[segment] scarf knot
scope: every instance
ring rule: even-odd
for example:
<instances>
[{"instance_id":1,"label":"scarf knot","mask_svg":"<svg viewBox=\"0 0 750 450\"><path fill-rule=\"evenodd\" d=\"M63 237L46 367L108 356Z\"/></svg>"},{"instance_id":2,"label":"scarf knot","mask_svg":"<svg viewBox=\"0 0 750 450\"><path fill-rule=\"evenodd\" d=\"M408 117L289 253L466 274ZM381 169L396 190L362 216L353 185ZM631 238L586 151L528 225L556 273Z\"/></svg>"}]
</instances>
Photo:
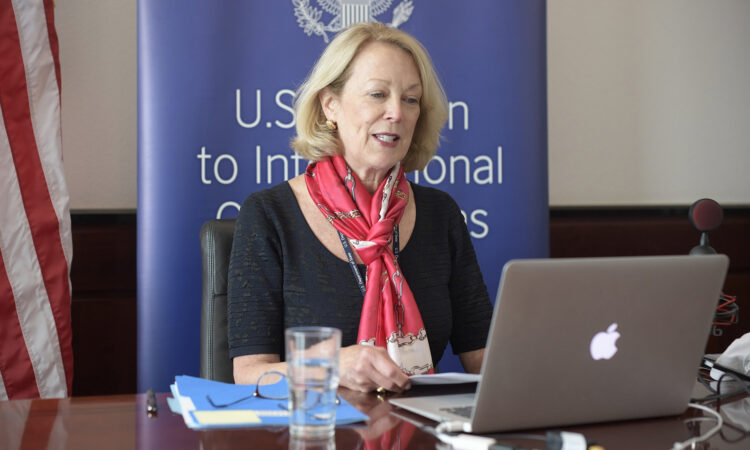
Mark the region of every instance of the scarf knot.
<instances>
[{"instance_id":1,"label":"scarf knot","mask_svg":"<svg viewBox=\"0 0 750 450\"><path fill-rule=\"evenodd\" d=\"M393 232L394 221L386 219L378 222L369 230L366 239L367 244L360 247L355 245L357 252L364 264L369 265L377 259L383 257L388 257L392 252L389 244L390 244Z\"/></svg>"}]
</instances>

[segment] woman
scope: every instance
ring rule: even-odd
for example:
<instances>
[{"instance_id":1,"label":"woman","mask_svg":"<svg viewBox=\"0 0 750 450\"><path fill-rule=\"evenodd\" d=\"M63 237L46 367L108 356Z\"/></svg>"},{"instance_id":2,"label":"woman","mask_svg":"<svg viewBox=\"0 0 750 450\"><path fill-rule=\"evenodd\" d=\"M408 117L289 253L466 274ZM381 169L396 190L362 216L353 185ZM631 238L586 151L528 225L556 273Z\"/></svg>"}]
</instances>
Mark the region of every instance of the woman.
<instances>
[{"instance_id":1,"label":"woman","mask_svg":"<svg viewBox=\"0 0 750 450\"><path fill-rule=\"evenodd\" d=\"M339 363L340 385L365 392L381 387L397 393L409 387L408 374L432 372L449 340L467 372L479 372L492 308L460 210L446 193L410 184L404 177L404 172L423 168L434 154L447 116L447 100L425 50L414 38L401 31L374 23L356 25L338 35L329 45L298 92L295 105L298 135L291 145L302 156L313 161L305 173L285 183L249 196L243 205L237 222L229 274L228 316L230 354L236 383L253 383L267 370L285 371L283 329L293 326L310 325L332 326L342 330L342 346Z\"/></svg>"}]
</instances>

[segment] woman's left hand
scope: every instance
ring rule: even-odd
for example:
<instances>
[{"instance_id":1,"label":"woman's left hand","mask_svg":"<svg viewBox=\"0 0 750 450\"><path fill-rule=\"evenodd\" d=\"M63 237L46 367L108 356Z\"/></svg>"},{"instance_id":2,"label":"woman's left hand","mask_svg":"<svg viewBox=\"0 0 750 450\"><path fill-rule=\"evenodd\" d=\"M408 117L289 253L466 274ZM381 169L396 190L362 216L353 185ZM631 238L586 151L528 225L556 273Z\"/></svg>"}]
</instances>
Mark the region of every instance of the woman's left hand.
<instances>
[{"instance_id":1,"label":"woman's left hand","mask_svg":"<svg viewBox=\"0 0 750 450\"><path fill-rule=\"evenodd\" d=\"M401 392L411 387L408 376L396 365L388 354L385 348L366 345L356 344L341 348L339 361L340 385L353 390L363 392L371 392L381 387L392 392Z\"/></svg>"}]
</instances>

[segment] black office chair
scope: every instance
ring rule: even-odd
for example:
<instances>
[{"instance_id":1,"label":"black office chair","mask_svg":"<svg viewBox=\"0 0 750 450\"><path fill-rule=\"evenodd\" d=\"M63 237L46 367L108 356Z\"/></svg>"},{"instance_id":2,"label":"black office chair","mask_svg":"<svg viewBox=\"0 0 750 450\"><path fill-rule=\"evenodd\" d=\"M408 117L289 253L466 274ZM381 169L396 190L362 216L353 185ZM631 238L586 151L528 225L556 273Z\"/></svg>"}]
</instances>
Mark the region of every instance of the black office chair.
<instances>
[{"instance_id":1,"label":"black office chair","mask_svg":"<svg viewBox=\"0 0 750 450\"><path fill-rule=\"evenodd\" d=\"M229 263L235 225L235 219L218 219L205 222L200 231L202 270L201 350L200 369L200 377L230 383L234 382L233 375L232 362L229 356L227 329L227 291Z\"/></svg>"}]
</instances>

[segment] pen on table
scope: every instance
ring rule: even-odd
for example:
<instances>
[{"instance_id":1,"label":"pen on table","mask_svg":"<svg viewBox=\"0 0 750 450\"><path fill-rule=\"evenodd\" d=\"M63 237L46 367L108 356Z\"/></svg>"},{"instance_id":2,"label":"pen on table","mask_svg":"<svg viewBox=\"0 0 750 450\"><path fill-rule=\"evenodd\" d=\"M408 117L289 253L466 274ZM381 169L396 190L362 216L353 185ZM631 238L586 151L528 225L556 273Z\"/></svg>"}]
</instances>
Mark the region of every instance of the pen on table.
<instances>
[{"instance_id":1,"label":"pen on table","mask_svg":"<svg viewBox=\"0 0 750 450\"><path fill-rule=\"evenodd\" d=\"M146 394L146 411L148 416L156 416L158 412L157 401L153 389L149 389Z\"/></svg>"}]
</instances>

